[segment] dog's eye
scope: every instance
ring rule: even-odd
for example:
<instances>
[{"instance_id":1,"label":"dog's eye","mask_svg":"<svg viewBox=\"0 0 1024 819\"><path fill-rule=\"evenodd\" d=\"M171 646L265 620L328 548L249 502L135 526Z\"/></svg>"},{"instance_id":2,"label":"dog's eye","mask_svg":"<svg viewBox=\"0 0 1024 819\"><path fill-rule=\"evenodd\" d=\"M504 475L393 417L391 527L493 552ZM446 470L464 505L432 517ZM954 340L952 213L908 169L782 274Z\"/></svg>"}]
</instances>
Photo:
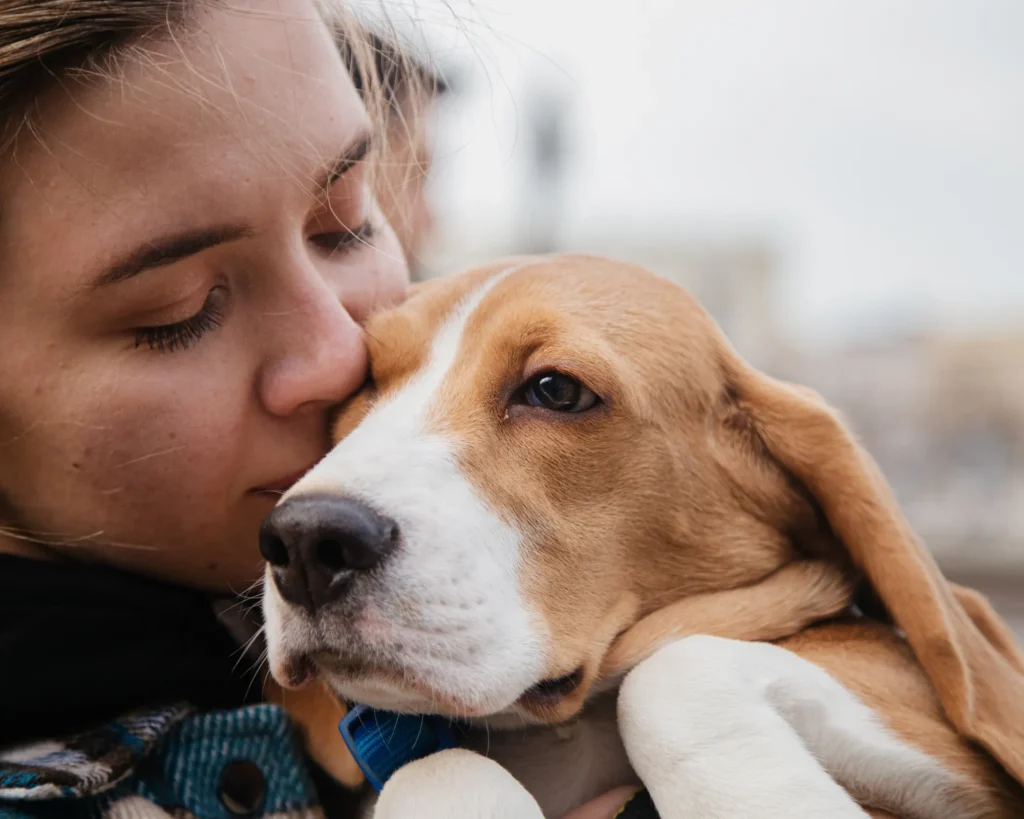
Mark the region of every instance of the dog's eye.
<instances>
[{"instance_id":1,"label":"dog's eye","mask_svg":"<svg viewBox=\"0 0 1024 819\"><path fill-rule=\"evenodd\" d=\"M524 385L523 396L526 403L532 406L545 408L553 411L567 413L579 413L592 408L599 400L598 396L587 387L568 375L555 371L539 373Z\"/></svg>"}]
</instances>

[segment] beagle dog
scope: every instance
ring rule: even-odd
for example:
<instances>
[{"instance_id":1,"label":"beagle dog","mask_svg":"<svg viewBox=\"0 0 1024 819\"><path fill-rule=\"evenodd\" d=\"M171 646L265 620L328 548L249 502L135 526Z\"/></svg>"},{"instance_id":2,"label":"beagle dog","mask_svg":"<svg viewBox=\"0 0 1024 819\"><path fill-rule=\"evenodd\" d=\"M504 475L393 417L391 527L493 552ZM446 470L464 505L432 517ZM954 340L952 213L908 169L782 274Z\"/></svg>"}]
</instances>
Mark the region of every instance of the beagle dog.
<instances>
[{"instance_id":1,"label":"beagle dog","mask_svg":"<svg viewBox=\"0 0 1024 819\"><path fill-rule=\"evenodd\" d=\"M337 417L334 449L284 496L260 534L267 565L263 609L271 672L334 773L345 782L360 777L335 736L341 706L322 691L390 712L449 715L470 725L465 743L405 765L382 788L375 817L556 817L617 786L643 784L662 819L864 817L883 810L903 819L1024 817L1024 653L982 596L947 582L911 529L875 463L817 394L758 373L739 357L704 310L681 288L636 266L583 255L510 260L420 285L405 303L372 319L366 329L373 376Z\"/></svg>"}]
</instances>

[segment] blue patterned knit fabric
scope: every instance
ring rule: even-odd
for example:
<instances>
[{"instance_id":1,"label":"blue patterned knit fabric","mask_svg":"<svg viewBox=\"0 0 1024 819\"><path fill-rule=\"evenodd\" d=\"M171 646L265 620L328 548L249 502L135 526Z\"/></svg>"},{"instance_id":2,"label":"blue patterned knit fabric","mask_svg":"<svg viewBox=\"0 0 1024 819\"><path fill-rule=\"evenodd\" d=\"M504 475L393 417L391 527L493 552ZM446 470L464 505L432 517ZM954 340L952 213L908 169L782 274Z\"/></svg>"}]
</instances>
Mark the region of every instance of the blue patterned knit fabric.
<instances>
[{"instance_id":1,"label":"blue patterned knit fabric","mask_svg":"<svg viewBox=\"0 0 1024 819\"><path fill-rule=\"evenodd\" d=\"M260 817L320 815L315 789L307 769L301 743L283 709L270 705L256 705L236 710L193 714L183 707L162 709L134 714L86 733L65 740L0 751L0 818L31 817L104 817L117 808L119 815L145 814L129 806L150 803L177 817L204 819L256 819Z\"/></svg>"}]
</instances>

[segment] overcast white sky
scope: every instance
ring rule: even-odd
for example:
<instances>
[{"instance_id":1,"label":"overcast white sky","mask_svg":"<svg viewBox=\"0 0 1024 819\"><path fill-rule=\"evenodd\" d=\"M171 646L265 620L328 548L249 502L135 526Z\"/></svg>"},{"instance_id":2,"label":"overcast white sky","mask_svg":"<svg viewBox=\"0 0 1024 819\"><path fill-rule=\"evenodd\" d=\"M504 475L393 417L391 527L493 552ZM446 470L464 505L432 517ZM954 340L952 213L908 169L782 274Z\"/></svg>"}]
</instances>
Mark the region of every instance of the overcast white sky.
<instances>
[{"instance_id":1,"label":"overcast white sky","mask_svg":"<svg viewBox=\"0 0 1024 819\"><path fill-rule=\"evenodd\" d=\"M572 164L565 201L565 228L569 238L595 232L766 235L783 249L782 316L795 334L827 341L893 319L960 325L1024 327L1024 0L637 0L474 0L471 5L403 1L427 28L432 41L478 75L456 107L458 118L439 163L436 191L447 219L470 231L503 230L521 182L515 151L516 104L530 79L563 83L572 96Z\"/></svg>"}]
</instances>

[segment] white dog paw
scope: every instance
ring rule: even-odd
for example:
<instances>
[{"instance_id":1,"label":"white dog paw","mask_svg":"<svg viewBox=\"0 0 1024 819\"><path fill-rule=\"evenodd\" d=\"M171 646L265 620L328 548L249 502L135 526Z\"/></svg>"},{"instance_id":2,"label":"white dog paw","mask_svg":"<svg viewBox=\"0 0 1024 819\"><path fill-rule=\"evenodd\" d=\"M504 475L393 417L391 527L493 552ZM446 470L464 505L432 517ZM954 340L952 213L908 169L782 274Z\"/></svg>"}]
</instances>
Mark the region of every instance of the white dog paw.
<instances>
[{"instance_id":1,"label":"white dog paw","mask_svg":"<svg viewBox=\"0 0 1024 819\"><path fill-rule=\"evenodd\" d=\"M824 769L766 695L765 684L794 673L798 676L815 671L805 661L774 646L696 635L666 645L634 668L622 683L618 705L619 729L632 765L648 789L662 819L699 816L714 819L755 816L761 819L807 819L826 816L830 819L866 819L867 815Z\"/></svg>"},{"instance_id":2,"label":"white dog paw","mask_svg":"<svg viewBox=\"0 0 1024 819\"><path fill-rule=\"evenodd\" d=\"M461 749L448 749L410 763L400 769L388 780L379 797L374 813L374 819L543 819L543 815L535 799L509 772L495 762L478 754Z\"/></svg>"}]
</instances>

